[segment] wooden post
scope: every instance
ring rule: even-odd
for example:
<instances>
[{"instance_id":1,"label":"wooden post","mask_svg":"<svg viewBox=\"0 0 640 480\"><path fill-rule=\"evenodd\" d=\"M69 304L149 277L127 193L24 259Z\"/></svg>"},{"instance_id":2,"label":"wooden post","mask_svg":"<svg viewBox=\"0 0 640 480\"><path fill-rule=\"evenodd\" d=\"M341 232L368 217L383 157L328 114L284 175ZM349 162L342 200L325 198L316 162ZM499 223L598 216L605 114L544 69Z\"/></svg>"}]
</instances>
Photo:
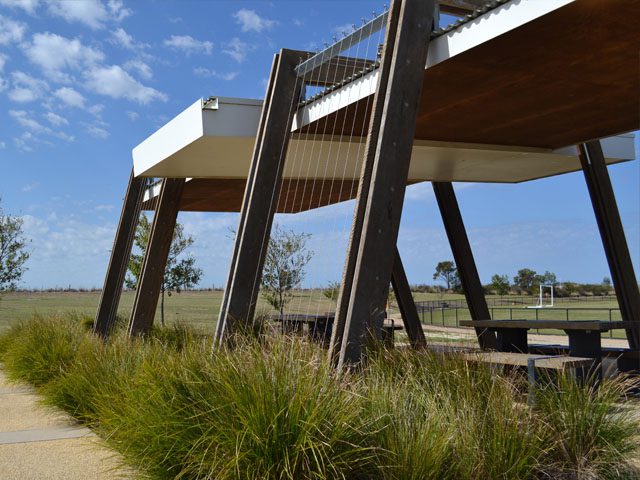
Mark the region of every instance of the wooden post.
<instances>
[{"instance_id":1,"label":"wooden post","mask_svg":"<svg viewBox=\"0 0 640 480\"><path fill-rule=\"evenodd\" d=\"M129 327L129 335L138 335L147 333L152 327L163 280L167 261L175 227L185 181L183 178L178 179L166 178L162 182L157 206L152 223L148 244L145 252L137 287Z\"/></svg>"},{"instance_id":2,"label":"wooden post","mask_svg":"<svg viewBox=\"0 0 640 480\"><path fill-rule=\"evenodd\" d=\"M377 335L380 331L385 312L384 308L394 261L393 250L396 244L405 192L426 60L436 0L404 0L401 4L382 116L382 121L376 146L371 181L357 255L353 285L351 291L339 361L339 366L358 363L362 360L363 348L372 334ZM366 200L361 197L358 202Z\"/></svg>"},{"instance_id":3,"label":"wooden post","mask_svg":"<svg viewBox=\"0 0 640 480\"><path fill-rule=\"evenodd\" d=\"M391 281L402 318L403 323L412 347L419 348L426 346L426 340L411 291L401 259L399 251L396 246Z\"/></svg>"},{"instance_id":4,"label":"wooden post","mask_svg":"<svg viewBox=\"0 0 640 480\"><path fill-rule=\"evenodd\" d=\"M220 326L217 330L217 343L231 336L239 327L248 325L252 322L261 279L263 265L279 194L293 117L293 111L298 101L302 82L297 78L294 69L299 61L300 54L289 50L281 50L276 62L270 101L262 108L268 108L265 119L255 145L252 165L253 177L251 183L247 183L245 194L246 200L241 213L240 228L236 235L235 248L236 256L230 270L229 277L231 281L226 287L225 297L226 301L220 314Z\"/></svg>"},{"instance_id":5,"label":"wooden post","mask_svg":"<svg viewBox=\"0 0 640 480\"><path fill-rule=\"evenodd\" d=\"M338 296L336 314L329 349L329 357L334 365L338 364L343 341L347 315L356 265L358 248L360 242L366 207L366 202L369 192L378 136L382 122L388 80L391 69L393 49L395 42L400 12L401 0L396 0L391 3L388 16L377 86L374 97L365 149L365 158L363 163L358 186L357 198L340 290Z\"/></svg>"},{"instance_id":6,"label":"wooden post","mask_svg":"<svg viewBox=\"0 0 640 480\"><path fill-rule=\"evenodd\" d=\"M579 145L578 150L582 167L610 270L615 291L620 309L622 320L627 321L640 321L640 294L617 205L614 193L601 146L599 141L593 141ZM640 328L635 327L626 331L629 345L632 350L640 350Z\"/></svg>"},{"instance_id":7,"label":"wooden post","mask_svg":"<svg viewBox=\"0 0 640 480\"><path fill-rule=\"evenodd\" d=\"M432 182L433 188L453 255L472 320L477 321L491 319L484 292L478 273L455 193L451 182ZM496 349L496 334L485 329L475 328L481 349Z\"/></svg>"},{"instance_id":8,"label":"wooden post","mask_svg":"<svg viewBox=\"0 0 640 480\"><path fill-rule=\"evenodd\" d=\"M145 178L135 177L132 168L112 249L93 329L94 333L106 338L115 322L125 276L127 271L134 238L143 199Z\"/></svg>"},{"instance_id":9,"label":"wooden post","mask_svg":"<svg viewBox=\"0 0 640 480\"><path fill-rule=\"evenodd\" d=\"M224 322L223 314L227 311L229 287L233 281L234 268L237 261L239 243L237 240L238 233L243 230L245 218L245 216L241 214L233 251L230 264L230 268L221 305L220 312L216 328L216 339L221 338L223 330ZM275 74L279 56L277 53L273 60L266 92L261 112L255 144L257 147L261 144L266 116L271 100L274 84ZM241 211L245 211L248 207L248 203L250 196L250 189L246 187L254 183L256 164L256 158L259 148L254 148L253 156L251 162L244 193Z\"/></svg>"}]
</instances>

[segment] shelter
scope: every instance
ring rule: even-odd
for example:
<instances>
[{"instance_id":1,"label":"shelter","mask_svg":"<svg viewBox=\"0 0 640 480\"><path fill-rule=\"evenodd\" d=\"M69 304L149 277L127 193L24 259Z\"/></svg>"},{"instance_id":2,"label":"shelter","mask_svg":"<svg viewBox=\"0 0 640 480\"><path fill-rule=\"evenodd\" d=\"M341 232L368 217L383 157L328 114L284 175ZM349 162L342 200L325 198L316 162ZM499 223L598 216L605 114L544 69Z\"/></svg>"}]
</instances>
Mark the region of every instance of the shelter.
<instances>
[{"instance_id":1,"label":"shelter","mask_svg":"<svg viewBox=\"0 0 640 480\"><path fill-rule=\"evenodd\" d=\"M242 212L217 331L220 342L253 318L263 264L275 212L296 213L356 197L356 206L329 354L339 363L359 361L368 338L380 331L390 280L393 286L411 342L417 347L425 342L396 245L406 184L432 181L473 321L491 320L451 182L456 181L518 183L579 170L584 172L624 321L640 321L640 296L606 166L634 157L632 131L639 127L637 53L640 43L640 0L445 0L395 0L388 10L319 53L282 50L275 57L264 101L212 97L195 103L133 149L133 168L95 325L96 331L106 335L114 318L139 212L143 208L156 210L130 323L131 333L145 332L152 324L167 255L178 210ZM456 24L444 29L433 28L439 9L466 14ZM627 334L632 350L640 348L640 329L630 322ZM495 348L495 335L476 328L482 348ZM144 179L155 177L164 179L149 186Z\"/></svg>"}]
</instances>

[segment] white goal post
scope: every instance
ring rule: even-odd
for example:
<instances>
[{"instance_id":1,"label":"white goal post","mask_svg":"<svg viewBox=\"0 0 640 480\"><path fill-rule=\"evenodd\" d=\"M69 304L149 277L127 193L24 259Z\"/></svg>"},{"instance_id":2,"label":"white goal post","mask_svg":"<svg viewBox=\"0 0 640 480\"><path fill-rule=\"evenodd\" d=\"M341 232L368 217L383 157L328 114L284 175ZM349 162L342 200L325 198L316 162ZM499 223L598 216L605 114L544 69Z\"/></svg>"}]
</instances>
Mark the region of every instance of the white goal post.
<instances>
[{"instance_id":1,"label":"white goal post","mask_svg":"<svg viewBox=\"0 0 640 480\"><path fill-rule=\"evenodd\" d=\"M531 306L526 307L528 308L548 308L554 306L554 286L547 284L541 284L539 287L539 296L537 305ZM545 298L545 291L549 290L548 300L549 298L549 303L544 304Z\"/></svg>"}]
</instances>

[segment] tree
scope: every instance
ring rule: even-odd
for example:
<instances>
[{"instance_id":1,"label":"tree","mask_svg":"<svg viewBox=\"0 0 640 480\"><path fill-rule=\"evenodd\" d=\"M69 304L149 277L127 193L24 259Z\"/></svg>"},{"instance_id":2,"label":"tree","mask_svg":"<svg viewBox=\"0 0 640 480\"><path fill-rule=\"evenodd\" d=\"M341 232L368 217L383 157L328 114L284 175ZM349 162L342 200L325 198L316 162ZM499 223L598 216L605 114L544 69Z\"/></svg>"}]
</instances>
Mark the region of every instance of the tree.
<instances>
[{"instance_id":1,"label":"tree","mask_svg":"<svg viewBox=\"0 0 640 480\"><path fill-rule=\"evenodd\" d=\"M536 275L536 282L539 286L541 284L544 285L549 285L556 286L558 282L555 273L547 271L545 271L545 273L541 275Z\"/></svg>"},{"instance_id":2,"label":"tree","mask_svg":"<svg viewBox=\"0 0 640 480\"><path fill-rule=\"evenodd\" d=\"M537 273L529 268L524 268L519 270L513 280L513 283L525 291L531 292L533 288L536 284L537 278L536 280Z\"/></svg>"},{"instance_id":3,"label":"tree","mask_svg":"<svg viewBox=\"0 0 640 480\"><path fill-rule=\"evenodd\" d=\"M452 285L459 285L459 280L458 276L457 269L453 261L442 261L437 264L433 279L435 280L442 279L446 284L447 291L451 289Z\"/></svg>"},{"instance_id":4,"label":"tree","mask_svg":"<svg viewBox=\"0 0 640 480\"><path fill-rule=\"evenodd\" d=\"M610 288L612 284L612 282L610 278L605 276L602 281L602 285Z\"/></svg>"},{"instance_id":5,"label":"tree","mask_svg":"<svg viewBox=\"0 0 640 480\"><path fill-rule=\"evenodd\" d=\"M15 289L18 282L27 269L25 265L31 253L26 250L27 241L23 235L22 227L23 223L22 218L5 214L0 205L0 291Z\"/></svg>"},{"instance_id":6,"label":"tree","mask_svg":"<svg viewBox=\"0 0 640 480\"><path fill-rule=\"evenodd\" d=\"M340 288L341 286L340 282L336 281L331 281L323 291L323 295L328 299L332 301L337 302Z\"/></svg>"},{"instance_id":7,"label":"tree","mask_svg":"<svg viewBox=\"0 0 640 480\"><path fill-rule=\"evenodd\" d=\"M282 319L284 318L284 309L293 297L293 289L299 287L304 279L306 266L313 256L313 252L307 251L306 243L310 236L309 234L297 234L291 230L285 230L276 225L271 236L264 265L261 283L263 297L273 308L279 311Z\"/></svg>"},{"instance_id":8,"label":"tree","mask_svg":"<svg viewBox=\"0 0 640 480\"><path fill-rule=\"evenodd\" d=\"M161 286L161 326L165 325L164 309L165 293L171 296L172 292L180 293L184 289L193 287L199 282L203 271L195 266L195 258L191 256L180 258L187 248L193 244L194 240L192 236L184 234L184 229L181 224L176 223L165 269L164 277ZM144 213L140 218L134 238L134 243L141 253L132 253L128 266L129 274L125 280L126 288L136 288L140 277L144 255L150 238L151 224Z\"/></svg>"},{"instance_id":9,"label":"tree","mask_svg":"<svg viewBox=\"0 0 640 480\"><path fill-rule=\"evenodd\" d=\"M491 282L490 287L499 295L505 295L509 294L510 290L510 284L508 275L502 275L494 274L491 278Z\"/></svg>"}]
</instances>

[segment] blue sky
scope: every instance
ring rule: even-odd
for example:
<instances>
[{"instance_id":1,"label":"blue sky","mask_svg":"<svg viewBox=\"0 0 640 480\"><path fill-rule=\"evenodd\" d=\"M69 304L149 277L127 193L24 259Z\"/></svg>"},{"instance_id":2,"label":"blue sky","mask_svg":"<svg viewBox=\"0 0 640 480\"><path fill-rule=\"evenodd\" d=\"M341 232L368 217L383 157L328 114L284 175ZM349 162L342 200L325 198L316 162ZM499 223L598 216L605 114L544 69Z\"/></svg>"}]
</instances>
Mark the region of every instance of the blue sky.
<instances>
[{"instance_id":1,"label":"blue sky","mask_svg":"<svg viewBox=\"0 0 640 480\"><path fill-rule=\"evenodd\" d=\"M345 26L382 9L382 2L350 1L269 2L108 1L0 0L0 194L5 211L23 217L32 254L22 286L35 288L60 286L95 287L102 281L131 164L131 149L199 97L220 96L262 98L273 53L282 47L310 50L328 41ZM582 174L576 173L518 185L457 185L458 196L483 282L495 273L514 275L520 267L554 271L561 280L597 282L609 274ZM451 256L429 184L409 187L399 242L411 283L430 283L435 263ZM353 202L278 220L292 228L312 234L309 246L316 252L307 276L307 285L320 285L340 277ZM179 219L197 240L192 251L205 273L201 286L221 285L226 277L231 246L228 230L237 224L238 214L184 213ZM610 167L611 174L636 271L640 271L640 161Z\"/></svg>"}]
</instances>

